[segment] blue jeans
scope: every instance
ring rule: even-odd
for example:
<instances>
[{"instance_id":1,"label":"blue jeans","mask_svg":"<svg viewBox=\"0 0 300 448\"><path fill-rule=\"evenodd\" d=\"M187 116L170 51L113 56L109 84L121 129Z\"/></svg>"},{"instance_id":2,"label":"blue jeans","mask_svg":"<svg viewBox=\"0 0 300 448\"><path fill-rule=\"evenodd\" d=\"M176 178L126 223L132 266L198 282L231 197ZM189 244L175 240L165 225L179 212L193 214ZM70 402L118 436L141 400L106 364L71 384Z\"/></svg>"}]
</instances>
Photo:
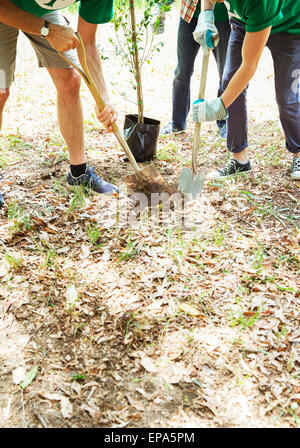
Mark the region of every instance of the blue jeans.
<instances>
[{"instance_id":1,"label":"blue jeans","mask_svg":"<svg viewBox=\"0 0 300 448\"><path fill-rule=\"evenodd\" d=\"M275 88L281 123L285 134L287 150L292 153L296 153L300 151L300 88L299 84L300 64L300 36L286 33L277 33L270 35L266 46L270 49L273 60L275 73ZM247 92L247 87L232 104L228 109L229 115L227 122L227 149L234 153L239 153L248 146L248 129L247 102L246 98ZM242 47L245 35L245 26L241 23L231 18L232 29L228 46L227 58L224 70L223 81L223 89L225 90L231 79L242 63Z\"/></svg>"},{"instance_id":2,"label":"blue jeans","mask_svg":"<svg viewBox=\"0 0 300 448\"><path fill-rule=\"evenodd\" d=\"M199 18L193 18L189 24L180 17L177 40L177 66L174 73L172 99L173 105L172 120L175 127L181 130L186 128L186 121L190 108L190 83L194 68L194 63L200 46L194 39L192 34L196 27ZM220 38L218 46L212 51L216 61L220 79L220 83L218 87L218 97L223 93L221 81L226 58L227 47L231 29L228 22L220 22L215 24L218 30ZM219 121L217 126L222 127L225 123L225 121Z\"/></svg>"}]
</instances>

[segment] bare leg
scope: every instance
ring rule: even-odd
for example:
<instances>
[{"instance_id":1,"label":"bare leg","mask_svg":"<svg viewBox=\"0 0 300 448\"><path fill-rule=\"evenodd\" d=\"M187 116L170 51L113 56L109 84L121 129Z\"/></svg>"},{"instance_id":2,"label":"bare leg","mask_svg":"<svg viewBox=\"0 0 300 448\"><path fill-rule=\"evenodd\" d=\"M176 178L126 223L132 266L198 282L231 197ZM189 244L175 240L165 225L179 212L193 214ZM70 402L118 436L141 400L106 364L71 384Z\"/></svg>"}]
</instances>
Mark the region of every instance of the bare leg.
<instances>
[{"instance_id":1,"label":"bare leg","mask_svg":"<svg viewBox=\"0 0 300 448\"><path fill-rule=\"evenodd\" d=\"M243 163L243 162L247 162L248 160L247 153L247 149L242 150L241 152L237 153L233 153L233 158Z\"/></svg>"},{"instance_id":2,"label":"bare leg","mask_svg":"<svg viewBox=\"0 0 300 448\"><path fill-rule=\"evenodd\" d=\"M73 69L62 69L48 68L48 71L57 89L57 102L58 120L61 133L66 142L69 151L70 159L70 164L78 165L86 162L84 147L84 133L82 108L80 98L80 75Z\"/></svg>"}]
</instances>

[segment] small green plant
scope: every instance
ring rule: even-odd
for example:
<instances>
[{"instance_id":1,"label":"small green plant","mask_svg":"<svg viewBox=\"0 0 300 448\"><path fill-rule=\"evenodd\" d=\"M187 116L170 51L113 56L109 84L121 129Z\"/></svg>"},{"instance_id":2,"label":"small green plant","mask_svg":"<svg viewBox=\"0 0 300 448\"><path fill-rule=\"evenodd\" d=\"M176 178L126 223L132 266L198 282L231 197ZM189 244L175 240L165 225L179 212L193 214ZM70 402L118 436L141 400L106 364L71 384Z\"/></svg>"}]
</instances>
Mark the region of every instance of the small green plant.
<instances>
[{"instance_id":1,"label":"small green plant","mask_svg":"<svg viewBox=\"0 0 300 448\"><path fill-rule=\"evenodd\" d=\"M258 223L266 217L272 217L281 223L283 227L287 227L283 220L286 220L292 223L300 218L291 213L290 208L278 208L275 204L274 206L270 200L266 205L260 202L261 198L257 197L251 193L247 191L241 191L241 195L245 197L254 207L254 212L257 216Z\"/></svg>"},{"instance_id":2,"label":"small green plant","mask_svg":"<svg viewBox=\"0 0 300 448\"><path fill-rule=\"evenodd\" d=\"M180 229L175 229L171 227L167 230L166 238L167 236L167 250L168 254L172 257L173 261L178 265L180 265L181 264L184 257L184 255L188 249L187 246L186 242L184 240Z\"/></svg>"},{"instance_id":3,"label":"small green plant","mask_svg":"<svg viewBox=\"0 0 300 448\"><path fill-rule=\"evenodd\" d=\"M241 310L237 313L233 312L232 308L231 307L228 314L228 318L233 328L234 327L238 326L240 330L243 330L251 328L258 319L260 316L259 310L252 315L250 316L245 316L244 312Z\"/></svg>"},{"instance_id":4,"label":"small green plant","mask_svg":"<svg viewBox=\"0 0 300 448\"><path fill-rule=\"evenodd\" d=\"M100 233L99 227L97 223L92 223L94 224L88 224L86 228L86 232L89 240L92 244L96 245L100 238L101 231Z\"/></svg>"},{"instance_id":5,"label":"small green plant","mask_svg":"<svg viewBox=\"0 0 300 448\"><path fill-rule=\"evenodd\" d=\"M284 338L287 334L288 332L285 326L282 326L282 327L279 332L274 332L277 338L279 339Z\"/></svg>"},{"instance_id":6,"label":"small green plant","mask_svg":"<svg viewBox=\"0 0 300 448\"><path fill-rule=\"evenodd\" d=\"M20 152L22 152L32 148L34 146L33 145L26 142L17 136L15 135L7 135L6 138L7 147L9 150L16 149Z\"/></svg>"},{"instance_id":7,"label":"small green plant","mask_svg":"<svg viewBox=\"0 0 300 448\"><path fill-rule=\"evenodd\" d=\"M11 269L12 269L17 272L18 271L20 270L22 262L22 260L21 258L17 258L12 255L8 253L6 253L5 256L5 258L9 265Z\"/></svg>"},{"instance_id":8,"label":"small green plant","mask_svg":"<svg viewBox=\"0 0 300 448\"><path fill-rule=\"evenodd\" d=\"M12 222L12 223L9 227L10 232L13 234L24 231L25 230L32 230L31 225L31 217L26 215L26 213L23 208L19 203L15 201L11 201L8 206L8 220Z\"/></svg>"},{"instance_id":9,"label":"small green plant","mask_svg":"<svg viewBox=\"0 0 300 448\"><path fill-rule=\"evenodd\" d=\"M75 381L80 381L78 382L85 380L86 376L83 374L75 374L72 376L72 380Z\"/></svg>"},{"instance_id":10,"label":"small green plant","mask_svg":"<svg viewBox=\"0 0 300 448\"><path fill-rule=\"evenodd\" d=\"M85 196L87 192L87 190L84 186L80 185L78 189L75 192L69 207L69 211L72 212L83 209L85 205Z\"/></svg>"},{"instance_id":11,"label":"small green plant","mask_svg":"<svg viewBox=\"0 0 300 448\"><path fill-rule=\"evenodd\" d=\"M138 243L137 241L131 241L130 237L129 240L126 246L121 252L117 260L117 264L118 264L122 261L127 261L137 256L139 252L138 248L136 247Z\"/></svg>"},{"instance_id":12,"label":"small green plant","mask_svg":"<svg viewBox=\"0 0 300 448\"><path fill-rule=\"evenodd\" d=\"M227 224L223 224L225 225L220 225L214 228L214 234L213 238L215 246L219 246L218 247L224 244L225 236L227 228Z\"/></svg>"},{"instance_id":13,"label":"small green plant","mask_svg":"<svg viewBox=\"0 0 300 448\"><path fill-rule=\"evenodd\" d=\"M57 270L58 266L56 262L57 254L51 245L41 238L38 239L40 240L36 240L35 243L38 251L45 256L45 260L44 265L46 267L51 267Z\"/></svg>"},{"instance_id":14,"label":"small green plant","mask_svg":"<svg viewBox=\"0 0 300 448\"><path fill-rule=\"evenodd\" d=\"M262 267L262 262L265 254L265 250L264 250L263 246L259 245L257 249L255 250L254 257L254 261L253 266L256 270L260 271Z\"/></svg>"},{"instance_id":15,"label":"small green plant","mask_svg":"<svg viewBox=\"0 0 300 448\"><path fill-rule=\"evenodd\" d=\"M181 162L182 158L178 147L173 141L166 146L160 149L159 150L157 154L157 159L159 160L166 161L171 163L175 161Z\"/></svg>"}]
</instances>

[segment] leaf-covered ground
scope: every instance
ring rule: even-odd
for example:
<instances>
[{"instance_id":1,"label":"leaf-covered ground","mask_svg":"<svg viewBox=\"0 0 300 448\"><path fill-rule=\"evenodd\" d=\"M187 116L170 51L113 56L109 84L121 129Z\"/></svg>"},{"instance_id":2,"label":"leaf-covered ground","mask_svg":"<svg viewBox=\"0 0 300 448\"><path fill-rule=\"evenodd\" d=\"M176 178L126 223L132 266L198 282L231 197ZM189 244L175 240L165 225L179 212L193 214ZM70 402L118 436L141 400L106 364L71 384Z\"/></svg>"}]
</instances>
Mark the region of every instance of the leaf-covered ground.
<instances>
[{"instance_id":1,"label":"leaf-covered ground","mask_svg":"<svg viewBox=\"0 0 300 448\"><path fill-rule=\"evenodd\" d=\"M46 73L37 69L34 54L24 37L20 39L16 79L6 111L0 154L0 169L4 176L1 187L8 205L0 215L0 427L298 427L300 414L299 345L299 186L289 178L291 159L286 150L274 98L272 62L268 52L264 53L258 72L249 90L250 151L254 174L220 183L205 183L202 196L181 211L176 204L147 207L136 217L134 199L126 194L120 177L131 171L113 135L108 135L94 119L91 97L83 86L82 93L85 112L86 147L89 160L97 172L123 189L120 199L69 194L64 186L68 165L68 155L56 123L55 93ZM144 73L146 114L166 124L171 114L171 88L176 59L176 36L178 11L174 8L167 21L167 30L162 38L166 44ZM170 185L176 188L183 165L190 164L193 126L190 120L187 134L159 140L156 165ZM99 38L107 59L103 63L112 99L118 110L120 127L126 112L136 112L134 105L125 101L119 93L126 92L132 98L127 71L118 64L107 41L112 29L106 24ZM220 166L228 156L224 141L219 138L215 124L202 126L202 145L199 157L199 170ZM217 87L216 68L211 60L207 97L214 98ZM197 96L201 59L199 55L192 83L193 98Z\"/></svg>"}]
</instances>

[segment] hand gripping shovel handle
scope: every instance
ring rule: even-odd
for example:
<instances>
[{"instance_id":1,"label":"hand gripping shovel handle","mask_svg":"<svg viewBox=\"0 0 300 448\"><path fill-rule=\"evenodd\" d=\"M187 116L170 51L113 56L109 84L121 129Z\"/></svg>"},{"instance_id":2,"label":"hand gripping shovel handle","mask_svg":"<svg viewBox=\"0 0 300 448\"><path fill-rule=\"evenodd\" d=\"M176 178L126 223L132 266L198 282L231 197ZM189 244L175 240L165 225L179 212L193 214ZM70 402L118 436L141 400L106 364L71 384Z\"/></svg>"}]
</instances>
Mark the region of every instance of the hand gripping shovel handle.
<instances>
[{"instance_id":1,"label":"hand gripping shovel handle","mask_svg":"<svg viewBox=\"0 0 300 448\"><path fill-rule=\"evenodd\" d=\"M205 95L206 84L207 78L210 50L207 54L203 54L201 73L200 84L198 98L199 99L203 100ZM196 173L197 165L197 158L198 150L200 143L200 139L201 123L196 121L194 131L193 145L192 156L192 167L193 173ZM218 36L211 33L209 37L212 41L212 42L219 38Z\"/></svg>"},{"instance_id":2,"label":"hand gripping shovel handle","mask_svg":"<svg viewBox=\"0 0 300 448\"><path fill-rule=\"evenodd\" d=\"M97 105L100 111L102 111L106 105L101 94L92 77L88 68L85 49L84 44L81 37L78 31L76 34L79 40L80 46L78 50L80 57L82 69L73 63L63 54L59 52L60 56L78 72L84 80L86 84L94 98ZM139 175L141 170L138 166L136 161L128 145L120 131L116 123L113 123L112 126L113 131L118 141L122 148L125 152L136 174Z\"/></svg>"}]
</instances>

